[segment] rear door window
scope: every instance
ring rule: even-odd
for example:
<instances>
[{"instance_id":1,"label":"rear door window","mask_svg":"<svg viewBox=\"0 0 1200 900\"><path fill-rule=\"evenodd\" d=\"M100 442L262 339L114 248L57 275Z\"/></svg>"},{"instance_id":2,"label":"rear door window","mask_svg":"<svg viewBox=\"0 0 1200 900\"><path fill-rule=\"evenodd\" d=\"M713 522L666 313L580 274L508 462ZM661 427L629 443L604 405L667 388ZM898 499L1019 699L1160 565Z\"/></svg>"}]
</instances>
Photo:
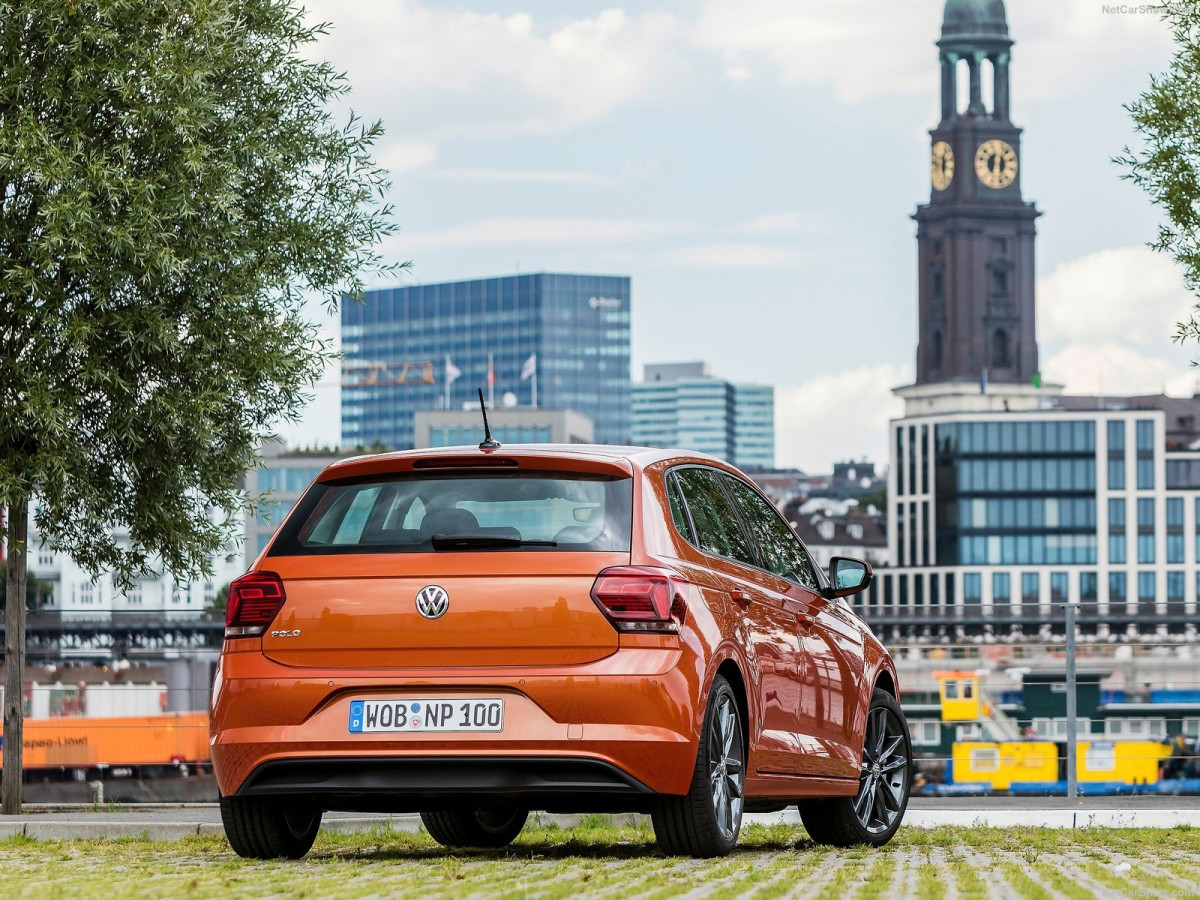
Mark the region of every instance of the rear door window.
<instances>
[{"instance_id":1,"label":"rear door window","mask_svg":"<svg viewBox=\"0 0 1200 900\"><path fill-rule=\"evenodd\" d=\"M753 549L742 528L735 511L717 480L717 473L709 468L685 467L674 470L696 530L696 535L700 548L706 552L738 561L753 566L759 565Z\"/></svg>"},{"instance_id":2,"label":"rear door window","mask_svg":"<svg viewBox=\"0 0 1200 900\"><path fill-rule=\"evenodd\" d=\"M426 552L434 550L497 550L522 548L573 551L630 551L632 520L632 479L577 475L573 473L509 473L402 476L313 484L284 524L268 555L296 555L365 552Z\"/></svg>"},{"instance_id":3,"label":"rear door window","mask_svg":"<svg viewBox=\"0 0 1200 900\"><path fill-rule=\"evenodd\" d=\"M774 574L814 591L819 591L819 583L810 561L799 540L777 511L751 487L739 479L722 472L719 477L736 500L744 521L761 554L763 567Z\"/></svg>"}]
</instances>

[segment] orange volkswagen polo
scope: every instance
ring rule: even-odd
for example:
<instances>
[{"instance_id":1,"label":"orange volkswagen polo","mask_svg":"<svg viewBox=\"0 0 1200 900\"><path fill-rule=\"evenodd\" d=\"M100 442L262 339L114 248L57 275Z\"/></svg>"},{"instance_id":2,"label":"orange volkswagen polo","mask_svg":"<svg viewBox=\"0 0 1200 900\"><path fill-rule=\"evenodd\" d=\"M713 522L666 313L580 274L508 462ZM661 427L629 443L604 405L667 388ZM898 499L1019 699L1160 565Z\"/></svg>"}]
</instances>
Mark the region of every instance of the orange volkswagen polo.
<instances>
[{"instance_id":1,"label":"orange volkswagen polo","mask_svg":"<svg viewBox=\"0 0 1200 900\"><path fill-rule=\"evenodd\" d=\"M432 838L449 847L501 847L519 835L529 812L648 812L663 852L704 856L727 854L737 841L744 811L776 811L795 803L812 838L833 844L884 844L896 832L905 811L914 766L891 657L842 598L868 586L871 569L865 562L835 557L826 577L774 507L743 474L715 458L678 451L583 445L505 447L480 446L351 458L328 467L297 503L250 571L230 586L224 646L213 691L211 741L225 830L236 853L250 858L301 857L311 848L324 810L418 812Z\"/></svg>"}]
</instances>

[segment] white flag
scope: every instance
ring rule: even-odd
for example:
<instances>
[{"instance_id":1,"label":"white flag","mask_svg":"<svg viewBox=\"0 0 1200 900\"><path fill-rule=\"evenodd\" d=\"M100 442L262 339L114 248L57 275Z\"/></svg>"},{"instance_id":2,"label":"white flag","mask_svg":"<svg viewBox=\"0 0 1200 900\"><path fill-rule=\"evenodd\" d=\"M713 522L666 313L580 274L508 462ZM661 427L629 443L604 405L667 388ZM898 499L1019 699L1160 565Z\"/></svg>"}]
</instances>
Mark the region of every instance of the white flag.
<instances>
[{"instance_id":1,"label":"white flag","mask_svg":"<svg viewBox=\"0 0 1200 900\"><path fill-rule=\"evenodd\" d=\"M520 375L522 381L527 379L535 375L537 370L537 358L535 352L524 363Z\"/></svg>"},{"instance_id":2,"label":"white flag","mask_svg":"<svg viewBox=\"0 0 1200 900\"><path fill-rule=\"evenodd\" d=\"M445 360L445 373L446 383L449 384L461 376L461 370L452 363L448 354Z\"/></svg>"}]
</instances>

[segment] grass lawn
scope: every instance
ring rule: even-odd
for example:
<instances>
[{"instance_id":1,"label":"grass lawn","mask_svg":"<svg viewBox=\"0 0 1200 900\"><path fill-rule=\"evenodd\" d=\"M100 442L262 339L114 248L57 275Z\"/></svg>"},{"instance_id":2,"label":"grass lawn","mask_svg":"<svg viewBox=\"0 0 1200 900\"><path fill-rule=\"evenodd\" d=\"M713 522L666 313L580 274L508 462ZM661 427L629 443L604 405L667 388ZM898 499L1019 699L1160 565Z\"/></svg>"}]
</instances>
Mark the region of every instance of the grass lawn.
<instances>
[{"instance_id":1,"label":"grass lawn","mask_svg":"<svg viewBox=\"0 0 1200 900\"><path fill-rule=\"evenodd\" d=\"M244 861L234 855L223 838L198 837L174 842L120 841L41 842L23 837L0 841L0 898L60 898L78 900L136 897L423 897L569 898L578 896L624 898L701 897L934 898L981 898L1200 897L1200 829L1006 829L972 828L905 829L883 850L837 850L814 845L801 828L783 825L746 827L736 853L722 860L697 860L659 856L649 827L614 827L607 817L596 816L571 829L530 825L515 844L503 852L447 852L425 836L385 830L355 835L321 834L312 852L302 861Z\"/></svg>"}]
</instances>

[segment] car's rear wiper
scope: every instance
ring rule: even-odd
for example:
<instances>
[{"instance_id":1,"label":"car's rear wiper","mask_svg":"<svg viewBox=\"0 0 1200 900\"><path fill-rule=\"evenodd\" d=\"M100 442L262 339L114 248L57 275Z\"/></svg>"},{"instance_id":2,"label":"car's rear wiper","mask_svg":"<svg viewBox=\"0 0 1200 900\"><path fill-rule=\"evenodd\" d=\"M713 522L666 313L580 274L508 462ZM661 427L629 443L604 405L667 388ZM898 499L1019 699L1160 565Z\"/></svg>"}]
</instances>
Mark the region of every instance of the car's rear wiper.
<instances>
[{"instance_id":1,"label":"car's rear wiper","mask_svg":"<svg viewBox=\"0 0 1200 900\"><path fill-rule=\"evenodd\" d=\"M432 546L436 550L440 550L504 548L514 548L528 546L545 546L552 547L557 546L557 542L544 540L529 540L499 535L450 535L436 534L431 537Z\"/></svg>"}]
</instances>

